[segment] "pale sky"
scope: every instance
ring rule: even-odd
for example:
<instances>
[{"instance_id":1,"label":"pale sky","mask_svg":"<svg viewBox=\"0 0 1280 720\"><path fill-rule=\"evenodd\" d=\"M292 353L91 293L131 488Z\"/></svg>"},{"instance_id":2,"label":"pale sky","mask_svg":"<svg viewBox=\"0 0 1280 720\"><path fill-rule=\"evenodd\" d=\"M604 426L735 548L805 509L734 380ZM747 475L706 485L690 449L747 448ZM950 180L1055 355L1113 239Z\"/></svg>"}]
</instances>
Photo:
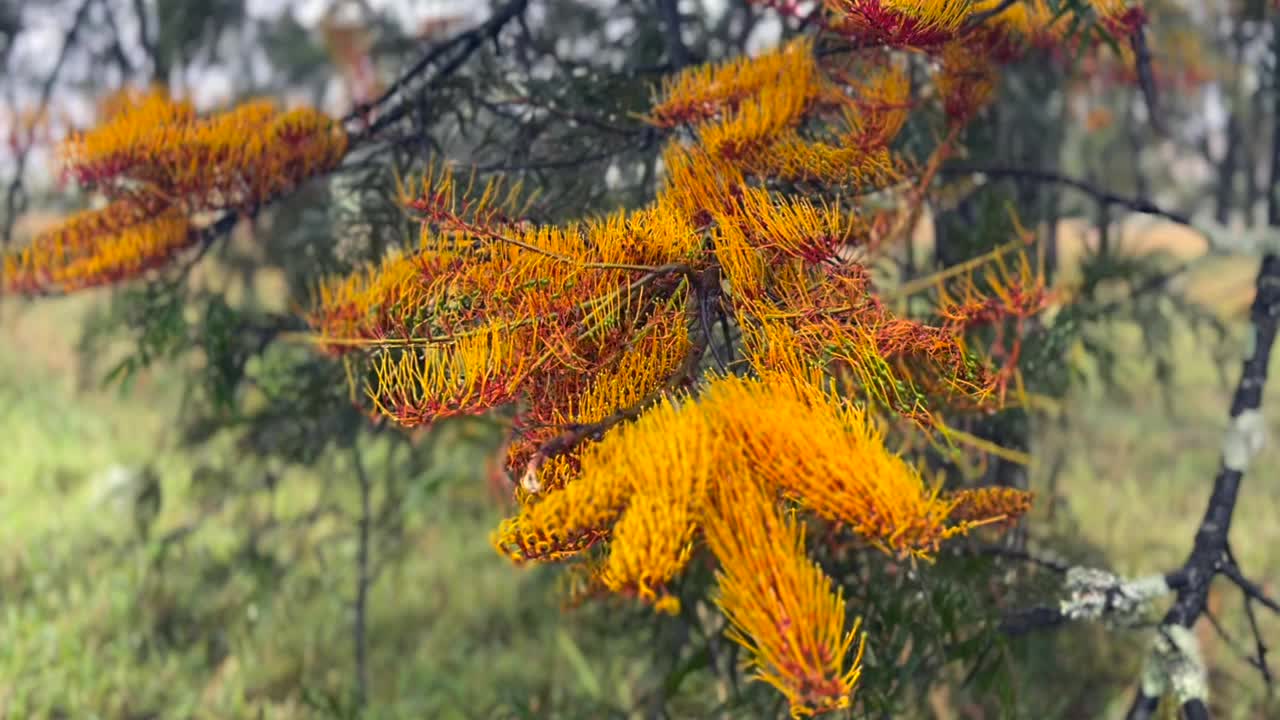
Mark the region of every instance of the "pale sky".
<instances>
[{"instance_id":1,"label":"pale sky","mask_svg":"<svg viewBox=\"0 0 1280 720\"><path fill-rule=\"evenodd\" d=\"M431 17L455 15L462 16L472 16L478 20L487 10L487 4L462 0L364 0L369 8L380 13L387 12L404 27L412 27ZM247 7L250 15L257 17L275 18L291 5L296 19L305 26L313 26L323 16L330 6L345 4L352 7L356 4L342 0L248 0Z\"/></svg>"}]
</instances>

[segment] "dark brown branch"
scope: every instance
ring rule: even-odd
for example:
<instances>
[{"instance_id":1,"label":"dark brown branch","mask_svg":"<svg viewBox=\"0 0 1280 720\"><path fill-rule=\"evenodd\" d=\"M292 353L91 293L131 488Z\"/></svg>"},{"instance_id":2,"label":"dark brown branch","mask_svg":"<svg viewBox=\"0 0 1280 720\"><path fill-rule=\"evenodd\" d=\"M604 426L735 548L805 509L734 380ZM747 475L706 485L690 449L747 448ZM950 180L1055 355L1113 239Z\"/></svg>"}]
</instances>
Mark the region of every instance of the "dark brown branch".
<instances>
[{"instance_id":1,"label":"dark brown branch","mask_svg":"<svg viewBox=\"0 0 1280 720\"><path fill-rule=\"evenodd\" d=\"M156 52L155 44L151 35L149 15L145 0L133 0L134 13L138 23L138 40L148 58L152 60L153 66L152 70L156 81L166 86L168 81L167 74L161 66L161 62Z\"/></svg>"},{"instance_id":2,"label":"dark brown branch","mask_svg":"<svg viewBox=\"0 0 1280 720\"><path fill-rule=\"evenodd\" d=\"M699 317L699 324L706 344L717 367L721 373L728 373L727 361L722 358L713 338L713 329L715 321L715 310L722 310L722 300L720 292L720 272L718 266L712 266L704 274L697 293L697 301Z\"/></svg>"},{"instance_id":3,"label":"dark brown branch","mask_svg":"<svg viewBox=\"0 0 1280 720\"><path fill-rule=\"evenodd\" d=\"M1145 29L1139 25L1129 39L1134 53L1139 85L1146 104L1149 124L1158 136L1165 134L1158 110L1156 85L1154 77L1151 54L1147 45Z\"/></svg>"},{"instance_id":4,"label":"dark brown branch","mask_svg":"<svg viewBox=\"0 0 1280 720\"><path fill-rule=\"evenodd\" d=\"M659 133L653 130L646 129L638 139L627 143L620 143L600 151L589 153L566 159L529 160L515 163L497 163L478 166L473 168L479 172L518 172L538 170L577 168L587 165L608 161L630 151L643 151L655 145L660 137Z\"/></svg>"},{"instance_id":5,"label":"dark brown branch","mask_svg":"<svg viewBox=\"0 0 1280 720\"><path fill-rule=\"evenodd\" d=\"M1014 612L1005 617L1000 624L1000 631L1004 634L1012 637L1052 628L1066 624L1069 620L1057 608L1045 607L1035 607Z\"/></svg>"},{"instance_id":6,"label":"dark brown branch","mask_svg":"<svg viewBox=\"0 0 1280 720\"><path fill-rule=\"evenodd\" d=\"M1063 185L1087 194L1105 204L1122 206L1138 212L1163 218L1185 226L1194 226L1189 216L1162 208L1143 198L1120 195L1098 187L1084 180L1053 172L1026 168L973 166L950 166L939 169L939 174L952 175L982 174L992 178L1006 179Z\"/></svg>"},{"instance_id":7,"label":"dark brown branch","mask_svg":"<svg viewBox=\"0 0 1280 720\"><path fill-rule=\"evenodd\" d=\"M987 177L1063 185L1087 194L1105 205L1111 204L1126 207L1134 211L1162 218L1189 227L1194 227L1190 217L1158 206L1142 197L1126 196L1111 192L1081 179L1049 171L1008 167L953 166L940 169L938 173L950 175L983 174ZM1141 296L1164 289L1171 282L1191 269L1196 260L1188 260L1173 268L1148 278L1138 285L1125 297L1116 299L1097 307L1090 312L1090 317L1100 317L1116 310L1125 304Z\"/></svg>"},{"instance_id":8,"label":"dark brown branch","mask_svg":"<svg viewBox=\"0 0 1280 720\"><path fill-rule=\"evenodd\" d=\"M1273 107L1271 149L1271 164L1269 172L1267 211L1267 218L1268 224L1274 227L1280 227L1280 194L1276 193L1280 185L1280 90L1272 88L1273 98ZM1280 62L1280 16L1272 22L1272 50L1273 62Z\"/></svg>"},{"instance_id":9,"label":"dark brown branch","mask_svg":"<svg viewBox=\"0 0 1280 720\"><path fill-rule=\"evenodd\" d=\"M105 22L110 30L112 37L110 51L123 75L128 76L134 72L132 63L125 52L121 40L121 33L109 3L107 0L101 0L101 8Z\"/></svg>"},{"instance_id":10,"label":"dark brown branch","mask_svg":"<svg viewBox=\"0 0 1280 720\"><path fill-rule=\"evenodd\" d=\"M404 72L377 98L371 102L359 105L344 118L344 123L359 120L367 121L373 112L395 99L426 70L450 54L456 52L421 89L430 89L452 74L487 40L495 40L508 23L522 14L528 5L528 0L512 0L499 9L486 21L473 29L456 34L448 40L435 46ZM373 136L402 119L417 103L411 99L406 99L383 113L362 132L353 138L353 145Z\"/></svg>"},{"instance_id":11,"label":"dark brown branch","mask_svg":"<svg viewBox=\"0 0 1280 720\"><path fill-rule=\"evenodd\" d=\"M1244 362L1240 379L1230 409L1231 425L1219 472L1215 479L1209 502L1197 532L1191 553L1181 568L1168 576L1169 585L1177 592L1177 598L1162 621L1162 627L1191 628L1206 612L1209 590L1212 580L1219 574L1226 575L1249 593L1249 588L1259 589L1243 577L1229 555L1228 537L1245 468L1260 439L1250 434L1260 410L1272 350L1280 321L1280 255L1268 254L1263 258L1256 284L1256 294L1250 313L1253 334L1252 353ZM1140 691L1129 715L1130 720L1148 718L1151 700ZM1189 697L1182 705L1186 717L1200 717L1204 702Z\"/></svg>"},{"instance_id":12,"label":"dark brown branch","mask_svg":"<svg viewBox=\"0 0 1280 720\"><path fill-rule=\"evenodd\" d=\"M967 553L982 556L1001 557L1030 563L1059 574L1063 574L1067 572L1070 566L1066 563L1058 559L1029 551L994 545L966 549Z\"/></svg>"}]
</instances>

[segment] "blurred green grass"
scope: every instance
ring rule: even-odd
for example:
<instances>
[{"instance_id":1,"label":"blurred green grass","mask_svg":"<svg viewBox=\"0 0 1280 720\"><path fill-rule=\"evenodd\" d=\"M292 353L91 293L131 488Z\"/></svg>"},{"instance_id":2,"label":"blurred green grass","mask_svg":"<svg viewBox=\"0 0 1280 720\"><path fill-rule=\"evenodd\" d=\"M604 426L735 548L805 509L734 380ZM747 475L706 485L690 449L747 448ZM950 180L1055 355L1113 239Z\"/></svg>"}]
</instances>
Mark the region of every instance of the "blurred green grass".
<instances>
[{"instance_id":1,"label":"blurred green grass","mask_svg":"<svg viewBox=\"0 0 1280 720\"><path fill-rule=\"evenodd\" d=\"M1040 461L1032 480L1041 497L1032 522L1050 523L1060 534L1078 537L1104 550L1113 571L1135 577L1179 566L1189 552L1219 467L1221 442L1245 344L1245 319L1235 312L1229 349L1211 347L1214 341L1181 327L1171 340L1177 370L1163 392L1155 378L1135 327L1126 324L1113 329L1119 358L1118 379L1129 391L1119 395L1097 384L1077 389L1063 409L1072 420L1065 430L1046 427L1038 434L1035 450ZM1271 469L1280 467L1280 451L1272 444L1255 458L1244 481L1231 532L1233 550L1246 573L1274 596L1280 592L1280 490ZM1211 669L1215 716L1234 719L1278 717L1280 703L1266 699L1261 675L1204 621L1197 627L1204 655ZM1253 643L1238 591L1221 581L1211 591L1210 606L1235 641L1252 653ZM1280 383L1271 382L1263 400L1270 438L1280 433ZM1280 618L1260 608L1259 623L1269 648L1280 642ZM1145 651L1148 633L1112 635ZM1130 694L1118 696L1108 717L1123 717ZM1064 458L1058 478L1050 480L1048 467L1056 455ZM1210 359L1216 350L1228 359L1221 368ZM1049 495L1056 486L1053 521L1049 521Z\"/></svg>"},{"instance_id":2,"label":"blurred green grass","mask_svg":"<svg viewBox=\"0 0 1280 720\"><path fill-rule=\"evenodd\" d=\"M272 718L333 717L325 706L350 688L353 671L351 628L357 498L353 487L337 494L348 514L263 543L287 565L256 568L237 553L245 519L272 512L282 525L311 507L326 478L351 478L339 457L309 470L284 471L267 508L260 502L246 513L215 512L159 563L155 544L142 544L134 537L130 488L110 488L110 468L151 465L161 480L163 504L151 537L161 537L200 518L206 502L191 478L199 466L219 466L244 474L261 470L241 465L228 444L216 442L196 455L175 451L165 429L177 410L175 368L147 372L127 397L112 390L77 388L72 357L77 320L97 298L91 294L28 306L0 306L0 428L7 441L0 463L0 718ZM652 674L643 662L630 661L620 642L593 626L602 616L561 614L562 595L550 571L516 569L492 550L487 537L502 515L483 483L464 431L440 438L439 494L426 494L408 514L406 559L388 564L371 591L369 623L371 718L537 718L561 696L577 694L610 702L626 702Z\"/></svg>"},{"instance_id":3,"label":"blurred green grass","mask_svg":"<svg viewBox=\"0 0 1280 720\"><path fill-rule=\"evenodd\" d=\"M84 312L102 296L90 295L0 309L0 513L0 718L325 718L324 698L345 692L352 680L351 617L354 491L338 494L348 518L333 518L273 542L288 565L256 568L235 554L244 514L217 513L162 563L133 536L130 504L104 495L104 471L113 466L154 466L165 498L154 532L159 536L198 519L204 503L190 479L199 466L217 466L242 475L262 469L238 466L230 447L216 443L197 454L176 451L165 431L176 410L177 367L145 373L129 396L78 383L74 344ZM553 572L516 570L491 550L487 536L502 514L487 492L472 451L458 437L441 437L441 490L413 508L406 532L409 553L377 579L370 605L371 718L603 717L607 706L632 705L654 682L655 670L637 650L644 638L609 632L612 608L561 613ZM1132 326L1115 327L1124 396L1093 384L1076 390L1064 408L1071 421L1066 427L1046 426L1035 442L1034 488L1048 499L1050 459L1063 457L1055 501L1038 505L1037 521L1103 549L1118 572L1143 574L1173 567L1185 557L1210 488L1238 361L1220 373L1210 359L1221 352L1182 328L1174 338L1177 369L1164 398ZM1250 575L1280 593L1280 486L1262 471L1247 476L1233 534L1236 554ZM1258 674L1209 630L1201 634L1225 718L1265 717ZM339 457L308 471L287 470L268 505L251 507L249 517L272 513L283 521L311 506L326 478L350 476ZM1214 595L1224 623L1237 638L1248 639L1236 593L1221 585ZM1280 383L1271 383L1266 401L1273 433L1280 428ZM1280 452L1268 447L1254 467L1280 468ZM1118 680L1112 710L1119 715L1130 695ZM1223 314L1235 317L1236 341L1243 347L1237 297ZM1264 633L1280 641L1280 622L1265 616ZM1128 663L1132 654L1106 653L1094 661ZM1136 633L1107 640L1139 646L1144 636ZM1132 667L1116 667L1115 678L1133 678ZM1222 273L1209 273L1202 282L1219 287Z\"/></svg>"}]
</instances>

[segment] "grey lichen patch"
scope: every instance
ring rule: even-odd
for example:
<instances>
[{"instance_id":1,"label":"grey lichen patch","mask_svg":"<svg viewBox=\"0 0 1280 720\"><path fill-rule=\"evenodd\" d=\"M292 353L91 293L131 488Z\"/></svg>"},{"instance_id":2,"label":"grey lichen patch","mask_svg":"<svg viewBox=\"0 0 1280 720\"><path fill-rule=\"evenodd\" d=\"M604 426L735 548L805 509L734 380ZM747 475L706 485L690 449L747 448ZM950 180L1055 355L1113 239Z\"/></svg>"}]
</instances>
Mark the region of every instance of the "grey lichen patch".
<instances>
[{"instance_id":1,"label":"grey lichen patch","mask_svg":"<svg viewBox=\"0 0 1280 720\"><path fill-rule=\"evenodd\" d=\"M1154 650L1147 657L1144 664L1140 681L1142 695L1149 698L1161 698L1168 689L1169 683L1168 677L1158 655Z\"/></svg>"},{"instance_id":2,"label":"grey lichen patch","mask_svg":"<svg viewBox=\"0 0 1280 720\"><path fill-rule=\"evenodd\" d=\"M1193 700L1199 700L1207 704L1208 694L1207 672L1200 651L1198 640L1193 631L1180 625L1173 624L1161 626L1154 642L1154 657L1180 705Z\"/></svg>"},{"instance_id":3,"label":"grey lichen patch","mask_svg":"<svg viewBox=\"0 0 1280 720\"><path fill-rule=\"evenodd\" d=\"M1266 427L1265 419L1258 409L1247 409L1232 419L1225 435L1222 454L1224 468L1245 473L1252 458L1259 453L1265 444Z\"/></svg>"},{"instance_id":4,"label":"grey lichen patch","mask_svg":"<svg viewBox=\"0 0 1280 720\"><path fill-rule=\"evenodd\" d=\"M1073 567L1068 570L1065 585L1070 597L1061 602L1060 611L1064 617L1074 620L1103 620L1113 626L1130 626L1139 622L1152 599L1166 594L1171 591L1164 577L1160 575L1132 580L1127 580L1107 571L1094 568Z\"/></svg>"}]
</instances>

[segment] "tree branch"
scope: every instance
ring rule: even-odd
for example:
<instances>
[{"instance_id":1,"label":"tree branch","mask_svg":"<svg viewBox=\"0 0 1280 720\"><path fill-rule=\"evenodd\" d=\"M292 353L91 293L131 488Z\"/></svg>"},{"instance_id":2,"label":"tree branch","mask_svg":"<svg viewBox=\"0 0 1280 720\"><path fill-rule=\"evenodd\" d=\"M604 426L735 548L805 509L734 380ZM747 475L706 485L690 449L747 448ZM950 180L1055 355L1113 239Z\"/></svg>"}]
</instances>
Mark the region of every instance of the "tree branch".
<instances>
[{"instance_id":1,"label":"tree branch","mask_svg":"<svg viewBox=\"0 0 1280 720\"><path fill-rule=\"evenodd\" d=\"M1220 467L1190 555L1181 569L1171 576L1171 584L1177 591L1177 599L1162 621L1162 630L1191 629L1206 611L1210 585L1216 574L1227 574L1230 579L1246 582L1229 555L1228 537L1243 475L1254 455L1262 448L1265 426L1260 408L1280 316L1280 255L1268 254L1263 259L1256 283L1256 294L1250 313L1253 335L1250 356L1245 360L1230 410L1231 422L1225 438ZM1206 700L1204 689L1197 685L1183 687L1173 682L1179 701L1188 717L1196 717ZM1150 687L1139 689L1139 699L1152 696ZM1140 713L1129 715L1134 720L1145 716Z\"/></svg>"},{"instance_id":2,"label":"tree branch","mask_svg":"<svg viewBox=\"0 0 1280 720\"><path fill-rule=\"evenodd\" d=\"M950 175L982 174L992 178L1010 179L1063 185L1087 194L1105 204L1122 206L1138 212L1163 218L1182 225L1195 227L1196 223L1188 216L1162 208L1143 198L1126 196L1111 192L1081 179L1053 172L1033 169L998 166L952 166L939 169L939 174Z\"/></svg>"},{"instance_id":3,"label":"tree branch","mask_svg":"<svg viewBox=\"0 0 1280 720\"><path fill-rule=\"evenodd\" d=\"M1152 63L1152 57L1148 46L1144 27L1138 26L1129 38L1130 44L1134 54L1139 86L1146 105L1149 124L1159 137L1166 134L1158 112L1157 103L1157 92Z\"/></svg>"},{"instance_id":4,"label":"tree branch","mask_svg":"<svg viewBox=\"0 0 1280 720\"><path fill-rule=\"evenodd\" d=\"M401 75L384 94L374 101L342 119L345 124L395 98L410 82L453 48L462 47L462 52L440 67L421 89L436 87L445 79L454 73L486 39L496 37L503 27L527 8L528 0L513 0L498 11L489 20L470 30L464 31L434 48ZM245 210L227 212L211 224L194 232L195 237L191 245L196 251L180 273L184 277L218 239L233 229L241 219L256 217L262 206ZM382 131L402 118L414 105L414 101L406 100L391 109L363 131L350 136L348 156L358 147L372 140ZM64 58L74 36L95 0L86 0L77 15L77 21L68 33L68 41L63 52ZM10 187L9 198L11 206L20 187L22 165L20 161L14 185ZM64 295L61 290L40 290L23 294L29 296L46 297ZM46 102L56 80L57 68L46 81L44 98ZM6 242L13 216L12 208L6 217L5 236Z\"/></svg>"},{"instance_id":5,"label":"tree branch","mask_svg":"<svg viewBox=\"0 0 1280 720\"><path fill-rule=\"evenodd\" d=\"M455 35L448 40L435 46L405 71L377 98L371 102L359 105L343 119L344 123L362 119L367 123L371 113L395 99L420 75L451 52L457 50L457 54L439 68L435 76L419 89L428 89L439 84L441 80L451 75L487 40L494 40L508 23L522 14L527 7L529 0L512 0L495 12L488 20L472 29ZM353 136L353 145L368 139L403 118L417 103L412 100L405 100L387 110L367 127L362 133Z\"/></svg>"},{"instance_id":6,"label":"tree branch","mask_svg":"<svg viewBox=\"0 0 1280 720\"><path fill-rule=\"evenodd\" d=\"M1262 446L1265 426L1260 410L1271 354L1280 321L1280 254L1265 255L1256 282L1256 295L1251 308L1252 340L1230 408L1230 423L1223 445L1220 468L1188 558L1181 567L1161 577L1131 581L1100 571L1073 567L1068 573L1066 587L1068 598L1055 607L1032 608L1009 617L1001 628L1010 635L1061 625L1071 620L1102 620L1114 625L1136 626L1140 612L1153 599L1172 591L1176 600L1161 620L1140 687L1127 716L1129 720L1143 720L1152 717L1164 692L1174 692L1186 718L1207 718L1207 675L1192 628L1207 612L1209 589L1215 576L1224 575L1243 591L1247 598L1279 612L1280 605L1244 576L1231 554L1228 537L1244 471ZM1267 652L1259 637L1259 657Z\"/></svg>"}]
</instances>

